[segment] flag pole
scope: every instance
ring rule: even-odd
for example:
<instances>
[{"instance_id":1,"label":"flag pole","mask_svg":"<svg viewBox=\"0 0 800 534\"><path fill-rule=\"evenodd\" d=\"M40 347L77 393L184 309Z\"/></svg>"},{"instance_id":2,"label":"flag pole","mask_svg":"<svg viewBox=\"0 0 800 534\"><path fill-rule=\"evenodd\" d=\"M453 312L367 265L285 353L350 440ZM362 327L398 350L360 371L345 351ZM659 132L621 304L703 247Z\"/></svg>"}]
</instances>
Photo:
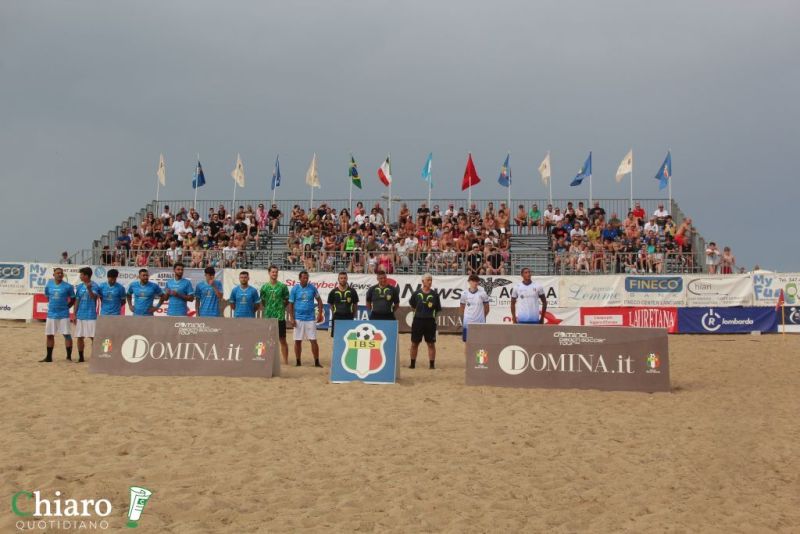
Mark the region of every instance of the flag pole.
<instances>
[{"instance_id":1,"label":"flag pole","mask_svg":"<svg viewBox=\"0 0 800 534\"><path fill-rule=\"evenodd\" d=\"M553 201L552 196L552 163L550 157L549 159L550 153L550 151L548 151L547 156L548 156L549 172L550 174L548 178L549 194L549 204L551 204L551 206Z\"/></svg>"},{"instance_id":2,"label":"flag pole","mask_svg":"<svg viewBox=\"0 0 800 534\"><path fill-rule=\"evenodd\" d=\"M467 213L469 213L471 208L471 191L472 193L471 186L472 188L471 183L468 188L468 198ZM468 163L471 156L471 152L468 152Z\"/></svg>"},{"instance_id":3,"label":"flag pole","mask_svg":"<svg viewBox=\"0 0 800 534\"><path fill-rule=\"evenodd\" d=\"M389 196L387 206L387 213L384 221L391 221L391 210L393 197L392 194L392 187L393 177L391 177L391 156L388 152L387 157L389 164L389 172L390 176L389 189Z\"/></svg>"},{"instance_id":4,"label":"flag pole","mask_svg":"<svg viewBox=\"0 0 800 534\"><path fill-rule=\"evenodd\" d=\"M197 169L197 165L199 165L199 153L197 153L197 162L198 162L196 166L194 186L194 201L193 206L196 211L197 195L198 185L197 180L198 182Z\"/></svg>"},{"instance_id":5,"label":"flag pole","mask_svg":"<svg viewBox=\"0 0 800 534\"><path fill-rule=\"evenodd\" d=\"M270 206L275 203L276 188L274 183L271 182L272 195L272 199L270 205ZM276 155L276 165L274 166L273 173L273 181L275 180L276 176L275 177L277 170L277 164L279 156L280 155Z\"/></svg>"},{"instance_id":6,"label":"flag pole","mask_svg":"<svg viewBox=\"0 0 800 534\"><path fill-rule=\"evenodd\" d=\"M509 182L507 196L507 209L509 213L506 213L507 216L510 216L511 208L511 195L512 179L512 175L510 161L510 150L508 153L509 158L508 177Z\"/></svg>"},{"instance_id":7,"label":"flag pole","mask_svg":"<svg viewBox=\"0 0 800 534\"><path fill-rule=\"evenodd\" d=\"M631 163L630 184L630 209L632 210L634 206L633 201L633 157L632 148L631 151Z\"/></svg>"}]
</instances>

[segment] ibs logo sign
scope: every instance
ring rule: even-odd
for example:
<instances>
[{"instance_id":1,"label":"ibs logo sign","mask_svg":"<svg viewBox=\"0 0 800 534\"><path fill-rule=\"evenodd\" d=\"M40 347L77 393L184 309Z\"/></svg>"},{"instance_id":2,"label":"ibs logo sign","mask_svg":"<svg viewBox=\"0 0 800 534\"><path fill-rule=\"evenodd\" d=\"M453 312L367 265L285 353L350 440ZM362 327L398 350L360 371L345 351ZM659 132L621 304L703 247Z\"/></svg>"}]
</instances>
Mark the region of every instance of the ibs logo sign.
<instances>
[{"instance_id":1,"label":"ibs logo sign","mask_svg":"<svg viewBox=\"0 0 800 534\"><path fill-rule=\"evenodd\" d=\"M341 355L341 363L344 370L357 376L362 379L380 372L386 364L386 357L384 349L384 344L386 337L384 333L371 324L363 324L349 330L343 335L346 342L344 351Z\"/></svg>"},{"instance_id":2,"label":"ibs logo sign","mask_svg":"<svg viewBox=\"0 0 800 534\"><path fill-rule=\"evenodd\" d=\"M482 349L476 351L475 358L475 368L486 369L488 361L488 354L486 350Z\"/></svg>"},{"instance_id":3,"label":"ibs logo sign","mask_svg":"<svg viewBox=\"0 0 800 534\"><path fill-rule=\"evenodd\" d=\"M625 282L625 288L627 292L670 293L680 293L683 289L683 279L680 277L626 277Z\"/></svg>"},{"instance_id":4,"label":"ibs logo sign","mask_svg":"<svg viewBox=\"0 0 800 534\"><path fill-rule=\"evenodd\" d=\"M0 279L5 280L20 280L24 278L25 274L25 269L23 264L16 264L0 263Z\"/></svg>"},{"instance_id":5,"label":"ibs logo sign","mask_svg":"<svg viewBox=\"0 0 800 534\"><path fill-rule=\"evenodd\" d=\"M646 369L647 367L646 373L660 373L659 367L661 366L661 361L660 356L656 353L650 353L646 359Z\"/></svg>"}]
</instances>

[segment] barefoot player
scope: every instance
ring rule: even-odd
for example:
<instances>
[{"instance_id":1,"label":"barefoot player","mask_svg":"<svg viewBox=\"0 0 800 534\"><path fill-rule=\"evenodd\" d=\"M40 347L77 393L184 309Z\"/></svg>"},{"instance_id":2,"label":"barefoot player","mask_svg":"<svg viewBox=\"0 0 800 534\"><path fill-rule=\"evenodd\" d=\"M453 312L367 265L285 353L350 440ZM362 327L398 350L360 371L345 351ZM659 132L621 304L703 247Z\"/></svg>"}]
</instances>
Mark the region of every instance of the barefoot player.
<instances>
[{"instance_id":1,"label":"barefoot player","mask_svg":"<svg viewBox=\"0 0 800 534\"><path fill-rule=\"evenodd\" d=\"M296 359L296 367L301 365L302 340L306 339L310 341L312 352L315 362L315 367L322 367L319 360L319 349L316 337L316 323L322 321L323 302L316 287L309 283L309 275L307 271L300 271L299 276L299 284L293 286L289 296L288 311L294 325L294 351ZM315 304L319 306L315 322Z\"/></svg>"},{"instance_id":2,"label":"barefoot player","mask_svg":"<svg viewBox=\"0 0 800 534\"><path fill-rule=\"evenodd\" d=\"M76 286L75 309L75 336L77 339L79 357L78 362L84 362L85 337L94 340L97 315L97 300L99 296L99 286L94 282L91 279L93 273L91 268L87 267L82 267L79 272L81 283Z\"/></svg>"},{"instance_id":3,"label":"barefoot player","mask_svg":"<svg viewBox=\"0 0 800 534\"><path fill-rule=\"evenodd\" d=\"M39 362L52 362L52 356L55 334L60 334L64 336L67 360L71 360L72 348L72 341L69 322L69 310L73 303L75 294L73 286L63 280L64 273L62 268L58 267L54 269L53 279L47 282L44 293L48 300L48 309L45 329L47 356Z\"/></svg>"},{"instance_id":4,"label":"barefoot player","mask_svg":"<svg viewBox=\"0 0 800 534\"><path fill-rule=\"evenodd\" d=\"M473 274L468 277L468 289L462 293L460 300L460 309L462 317L462 339L465 343L467 339L468 324L482 324L486 322L486 318L489 312L490 303L490 299L485 290L479 286L480 280L479 276Z\"/></svg>"},{"instance_id":5,"label":"barefoot player","mask_svg":"<svg viewBox=\"0 0 800 534\"><path fill-rule=\"evenodd\" d=\"M288 345L286 339L286 309L289 297L289 291L287 286L278 280L279 269L274 265L269 266L269 281L262 285L260 289L260 294L262 306L262 317L267 318L274 318L278 320L279 341L282 358L284 364L288 364Z\"/></svg>"}]
</instances>

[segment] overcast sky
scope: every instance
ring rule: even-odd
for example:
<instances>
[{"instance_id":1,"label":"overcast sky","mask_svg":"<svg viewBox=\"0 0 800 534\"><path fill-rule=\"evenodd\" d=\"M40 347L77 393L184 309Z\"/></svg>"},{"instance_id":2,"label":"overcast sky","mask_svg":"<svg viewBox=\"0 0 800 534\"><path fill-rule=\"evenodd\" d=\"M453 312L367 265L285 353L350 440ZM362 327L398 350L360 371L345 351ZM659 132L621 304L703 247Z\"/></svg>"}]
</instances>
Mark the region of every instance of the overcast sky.
<instances>
[{"instance_id":1,"label":"overcast sky","mask_svg":"<svg viewBox=\"0 0 800 534\"><path fill-rule=\"evenodd\" d=\"M231 198L231 173L237 152L242 154L248 182L238 198L264 197L275 154L280 153L284 181L281 198L308 198L302 179L313 151L318 154L322 186L315 198L346 198L347 153L355 152L368 196L384 194L374 172L387 152L392 153L395 194L409 198L426 196L418 174L428 152L434 151L435 197L459 196L466 152L472 150L482 182L473 191L474 198L505 197L495 181L503 158L511 150L515 197L545 197L536 169L547 150L552 152L555 197L588 196L588 189L567 186L590 149L594 154L594 196L627 198L629 183L615 184L613 174L628 148L634 148L636 197L660 196L654 175L668 148L673 152L674 196L705 238L733 248L740 265L799 271L800 251L796 235L800 211L800 2L764 0L686 1L375 1L74 1L0 0L0 184L2 257L8 260L56 260L60 251L89 248L91 241L154 198L157 155L166 154L168 182L161 199L190 199L195 152L200 152L208 181L201 198Z\"/></svg>"}]
</instances>

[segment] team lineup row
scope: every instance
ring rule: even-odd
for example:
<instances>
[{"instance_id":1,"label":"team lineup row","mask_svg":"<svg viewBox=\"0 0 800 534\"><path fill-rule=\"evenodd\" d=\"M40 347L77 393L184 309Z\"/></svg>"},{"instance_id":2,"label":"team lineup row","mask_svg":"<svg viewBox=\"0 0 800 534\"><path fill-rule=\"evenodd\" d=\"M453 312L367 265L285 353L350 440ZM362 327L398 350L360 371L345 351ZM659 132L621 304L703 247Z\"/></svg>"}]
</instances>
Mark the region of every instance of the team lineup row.
<instances>
[{"instance_id":1,"label":"team lineup row","mask_svg":"<svg viewBox=\"0 0 800 534\"><path fill-rule=\"evenodd\" d=\"M47 322L45 326L47 353L42 362L52 362L55 334L64 335L68 361L72 359L72 335L70 331L70 309L74 307L75 336L78 340L79 362L84 362L85 338L94 339L99 300L99 315L120 315L125 302L135 316L153 316L164 302L168 303L167 316L188 316L190 303L194 301L196 316L201 317L220 317L226 307L230 307L233 318L273 318L278 320L280 345L283 363L288 364L287 324L293 328L294 352L297 367L301 365L302 341L309 340L316 368L320 366L316 324L323 321L323 301L316 287L309 282L309 273L303 270L299 275L299 283L290 288L278 280L278 267L269 267L269 280L259 290L249 284L249 273L243 270L239 275L239 283L225 300L221 282L215 279L216 273L213 267L205 268L205 280L194 286L184 275L184 266L178 262L173 268L173 278L167 281L164 288L150 281L148 269L140 269L137 279L126 288L117 282L118 270L110 269L107 273L107 281L99 285L92 280L92 270L88 266L80 269L80 283L74 286L64 280L63 270L56 267L43 292L48 300ZM433 276L424 274L421 286L414 291L409 302L414 314L411 329L410 368L415 368L419 344L425 339L430 369L435 369L436 345L436 315L442 308L439 293L432 288ZM544 288L532 280L530 268L521 270L522 280L511 289L511 317L514 324L542 324L547 305ZM370 320L396 320L395 313L400 303L399 288L389 284L385 271L377 271L375 284L366 292L366 304ZM468 324L485 323L491 301L475 275L468 278L468 289L461 294L460 305L463 325L462 338L466 342ZM336 320L354 319L357 315L359 295L349 284L346 271L338 274L338 285L326 296L332 314L330 330L333 337Z\"/></svg>"}]
</instances>

